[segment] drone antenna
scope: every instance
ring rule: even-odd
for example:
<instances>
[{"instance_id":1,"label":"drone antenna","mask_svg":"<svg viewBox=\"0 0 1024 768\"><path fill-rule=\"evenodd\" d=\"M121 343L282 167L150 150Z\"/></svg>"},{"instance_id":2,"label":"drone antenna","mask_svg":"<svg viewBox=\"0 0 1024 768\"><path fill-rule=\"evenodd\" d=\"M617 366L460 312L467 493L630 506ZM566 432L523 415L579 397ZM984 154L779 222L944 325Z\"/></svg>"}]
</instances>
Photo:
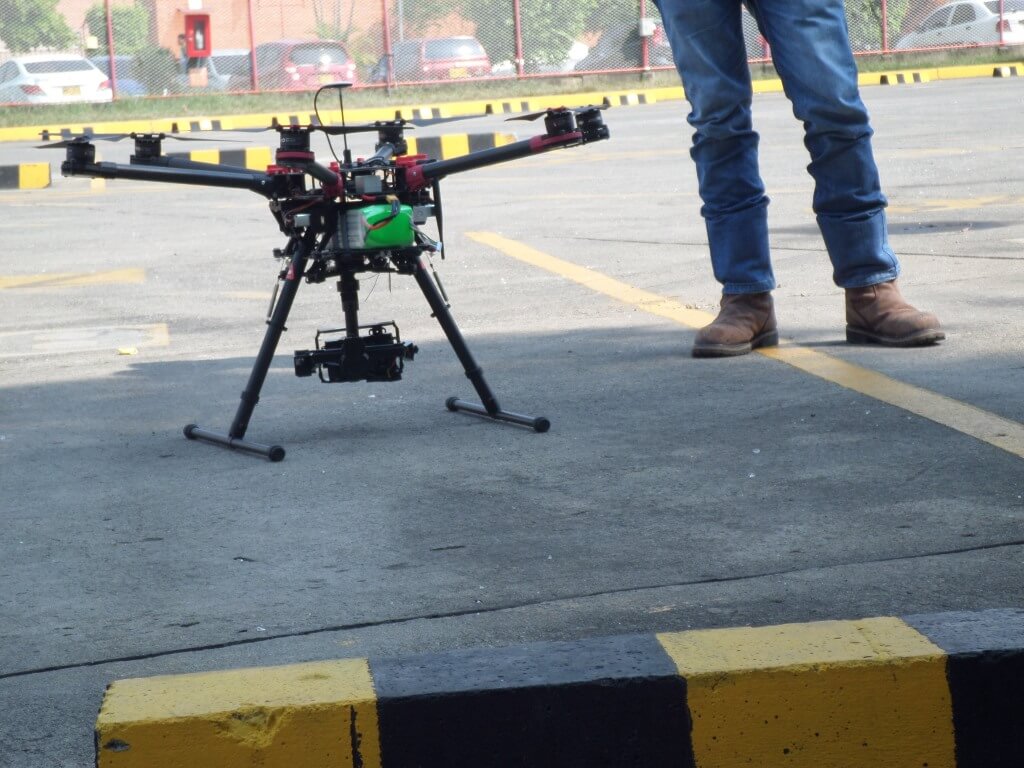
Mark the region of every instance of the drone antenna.
<instances>
[{"instance_id":1,"label":"drone antenna","mask_svg":"<svg viewBox=\"0 0 1024 768\"><path fill-rule=\"evenodd\" d=\"M352 165L352 156L347 141L347 135L344 111L343 94L345 88L349 87L353 84L349 82L341 82L334 85L337 87L339 95L339 104L341 116L342 133L343 141L343 159L346 166Z\"/></svg>"}]
</instances>

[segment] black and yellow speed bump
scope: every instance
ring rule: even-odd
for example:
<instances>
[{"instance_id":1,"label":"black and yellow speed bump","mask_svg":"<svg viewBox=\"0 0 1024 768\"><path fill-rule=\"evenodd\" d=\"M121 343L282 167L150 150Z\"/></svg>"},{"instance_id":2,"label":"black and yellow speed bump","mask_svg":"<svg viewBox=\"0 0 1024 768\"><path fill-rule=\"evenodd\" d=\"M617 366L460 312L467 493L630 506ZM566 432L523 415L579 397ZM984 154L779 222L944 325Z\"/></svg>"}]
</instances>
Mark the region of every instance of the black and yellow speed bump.
<instances>
[{"instance_id":1,"label":"black and yellow speed bump","mask_svg":"<svg viewBox=\"0 0 1024 768\"><path fill-rule=\"evenodd\" d=\"M449 159L473 152L505 145L516 140L515 134L507 133L476 133L474 134L449 134L432 137L406 137L409 155L422 154L436 160ZM257 170L263 170L273 162L273 150L268 147L252 147L236 150L203 149L184 152L169 152L167 156L187 159L198 162L217 163Z\"/></svg>"},{"instance_id":2,"label":"black and yellow speed bump","mask_svg":"<svg viewBox=\"0 0 1024 768\"><path fill-rule=\"evenodd\" d=\"M46 162L38 163L23 163L15 165L0 165L0 189L39 189L49 187L52 180L50 164Z\"/></svg>"},{"instance_id":3,"label":"black and yellow speed bump","mask_svg":"<svg viewBox=\"0 0 1024 768\"><path fill-rule=\"evenodd\" d=\"M168 157L188 159L192 161L226 165L260 171L265 170L272 161L272 152L269 147L250 147L246 148L226 150L214 149L204 149L185 152L170 152L166 153Z\"/></svg>"},{"instance_id":4,"label":"black and yellow speed bump","mask_svg":"<svg viewBox=\"0 0 1024 768\"><path fill-rule=\"evenodd\" d=\"M96 726L96 763L99 768L259 767L264 768L603 768L730 768L742 766L804 768L1019 768L1024 761L1024 610L999 610L647 634L429 654L395 659L353 659L117 681L108 687Z\"/></svg>"}]
</instances>

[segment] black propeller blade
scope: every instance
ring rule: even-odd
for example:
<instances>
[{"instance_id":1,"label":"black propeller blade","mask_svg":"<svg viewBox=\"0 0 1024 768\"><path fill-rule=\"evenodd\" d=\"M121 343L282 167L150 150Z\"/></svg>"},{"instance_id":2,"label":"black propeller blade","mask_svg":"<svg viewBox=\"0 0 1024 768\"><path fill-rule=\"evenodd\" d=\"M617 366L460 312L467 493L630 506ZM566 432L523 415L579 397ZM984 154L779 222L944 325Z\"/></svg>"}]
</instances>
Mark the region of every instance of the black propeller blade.
<instances>
[{"instance_id":1,"label":"black propeller blade","mask_svg":"<svg viewBox=\"0 0 1024 768\"><path fill-rule=\"evenodd\" d=\"M603 110L608 109L610 105L606 103L605 104L580 107L570 109L564 107L550 108L532 113L506 118L506 121L514 121L518 120L525 121L533 121L548 114L568 111L578 115L582 112L594 109Z\"/></svg>"},{"instance_id":2,"label":"black propeller blade","mask_svg":"<svg viewBox=\"0 0 1024 768\"><path fill-rule=\"evenodd\" d=\"M89 133L73 137L69 139L37 146L37 148L64 148L72 145L88 143L95 141L117 142L127 138L147 140L145 139L156 140L171 139L179 141L214 141L236 143L236 140L192 137L170 134L157 133L151 134L132 132L131 133L109 134L95 134Z\"/></svg>"}]
</instances>

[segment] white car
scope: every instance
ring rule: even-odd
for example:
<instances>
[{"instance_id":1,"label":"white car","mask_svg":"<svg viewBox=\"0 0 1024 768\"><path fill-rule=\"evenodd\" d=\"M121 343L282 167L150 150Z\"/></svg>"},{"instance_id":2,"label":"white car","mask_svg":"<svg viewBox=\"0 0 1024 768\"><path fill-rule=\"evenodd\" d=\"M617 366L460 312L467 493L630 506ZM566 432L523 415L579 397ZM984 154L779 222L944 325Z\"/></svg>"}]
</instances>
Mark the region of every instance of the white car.
<instances>
[{"instance_id":1,"label":"white car","mask_svg":"<svg viewBox=\"0 0 1024 768\"><path fill-rule=\"evenodd\" d=\"M966 0L941 6L925 18L914 31L900 39L895 47L899 49L907 49L942 46L1003 43L1012 45L1024 43L1024 0ZM1000 4L1004 13L1000 18Z\"/></svg>"},{"instance_id":2,"label":"white car","mask_svg":"<svg viewBox=\"0 0 1024 768\"><path fill-rule=\"evenodd\" d=\"M109 102L113 99L109 77L86 58L72 54L50 53L17 56L0 65L0 103L45 104L80 102Z\"/></svg>"}]
</instances>

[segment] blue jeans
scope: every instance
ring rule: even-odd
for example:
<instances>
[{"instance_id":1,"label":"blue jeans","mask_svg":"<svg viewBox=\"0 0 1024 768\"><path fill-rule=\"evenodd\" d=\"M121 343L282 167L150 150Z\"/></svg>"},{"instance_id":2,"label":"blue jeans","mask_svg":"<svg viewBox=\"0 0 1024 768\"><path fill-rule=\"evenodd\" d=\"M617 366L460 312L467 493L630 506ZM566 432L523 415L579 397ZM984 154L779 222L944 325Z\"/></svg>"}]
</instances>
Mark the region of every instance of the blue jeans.
<instances>
[{"instance_id":1,"label":"blue jeans","mask_svg":"<svg viewBox=\"0 0 1024 768\"><path fill-rule=\"evenodd\" d=\"M885 205L870 141L872 134L868 115L859 93L842 0L749 0L749 6L771 48L774 63L796 117L805 124L805 144L812 158L808 170L815 182L813 207L833 269L833 280L843 288L862 287L894 279L899 273L899 264L888 242ZM772 290L776 285L770 259L767 214L768 199L758 168L758 134L753 130L751 115L752 88L743 35L740 0L656 0L691 109L687 120L695 130L691 151L696 167L714 274L726 293L752 293Z\"/></svg>"}]
</instances>

